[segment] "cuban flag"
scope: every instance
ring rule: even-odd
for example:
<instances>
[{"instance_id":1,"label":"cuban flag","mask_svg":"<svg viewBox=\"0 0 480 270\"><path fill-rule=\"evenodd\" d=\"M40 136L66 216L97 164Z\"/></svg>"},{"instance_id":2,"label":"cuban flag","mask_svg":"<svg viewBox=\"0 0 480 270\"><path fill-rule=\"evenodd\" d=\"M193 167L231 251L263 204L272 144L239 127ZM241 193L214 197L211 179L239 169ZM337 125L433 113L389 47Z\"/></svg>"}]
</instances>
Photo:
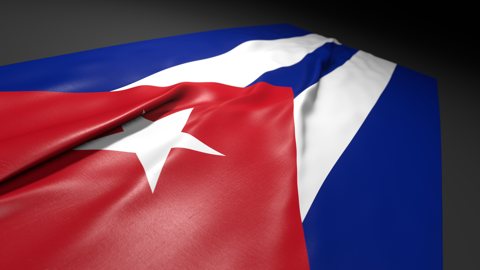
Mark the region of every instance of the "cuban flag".
<instances>
[{"instance_id":1,"label":"cuban flag","mask_svg":"<svg viewBox=\"0 0 480 270\"><path fill-rule=\"evenodd\" d=\"M434 79L327 38L289 25L271 25L220 30L151 40L70 54L0 67L0 269L324 269L413 270L442 269L441 167L439 115L436 84Z\"/></svg>"}]
</instances>

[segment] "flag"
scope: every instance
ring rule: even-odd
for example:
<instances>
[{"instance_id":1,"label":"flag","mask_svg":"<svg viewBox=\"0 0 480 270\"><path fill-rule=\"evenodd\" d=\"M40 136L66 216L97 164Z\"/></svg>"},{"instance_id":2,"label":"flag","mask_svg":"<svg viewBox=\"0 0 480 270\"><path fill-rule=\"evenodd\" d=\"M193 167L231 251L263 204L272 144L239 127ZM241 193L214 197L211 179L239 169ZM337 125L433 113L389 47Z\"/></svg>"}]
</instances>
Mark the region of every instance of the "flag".
<instances>
[{"instance_id":1,"label":"flag","mask_svg":"<svg viewBox=\"0 0 480 270\"><path fill-rule=\"evenodd\" d=\"M290 25L270 25L220 30L156 39L19 63L0 67L0 241L0 269L430 269L442 269L441 168L439 116L436 83L434 79L338 42Z\"/></svg>"}]
</instances>

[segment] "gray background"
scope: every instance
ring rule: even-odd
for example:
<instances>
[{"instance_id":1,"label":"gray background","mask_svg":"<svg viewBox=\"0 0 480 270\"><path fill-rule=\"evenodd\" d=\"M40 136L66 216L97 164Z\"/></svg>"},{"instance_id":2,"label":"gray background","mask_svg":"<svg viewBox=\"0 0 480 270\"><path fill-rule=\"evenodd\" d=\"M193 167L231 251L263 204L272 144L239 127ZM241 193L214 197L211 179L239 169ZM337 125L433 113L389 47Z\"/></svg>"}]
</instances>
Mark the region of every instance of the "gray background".
<instances>
[{"instance_id":1,"label":"gray background","mask_svg":"<svg viewBox=\"0 0 480 270\"><path fill-rule=\"evenodd\" d=\"M387 3L380 6L362 2L354 5L346 3L338 4L316 1L316 4L293 0L287 4L275 4L225 1L221 2L177 1L170 3L155 1L127 1L20 1L0 3L0 65L142 40L187 33L231 27L279 23L289 23L326 36L334 37L344 44L366 51L437 78L439 85L442 133L444 240L444 269L450 270L465 269L480 270L480 191L479 152L480 126L478 46L471 38L480 32L474 27L475 19L474 9L457 1L446 5L421 8L415 2Z\"/></svg>"}]
</instances>

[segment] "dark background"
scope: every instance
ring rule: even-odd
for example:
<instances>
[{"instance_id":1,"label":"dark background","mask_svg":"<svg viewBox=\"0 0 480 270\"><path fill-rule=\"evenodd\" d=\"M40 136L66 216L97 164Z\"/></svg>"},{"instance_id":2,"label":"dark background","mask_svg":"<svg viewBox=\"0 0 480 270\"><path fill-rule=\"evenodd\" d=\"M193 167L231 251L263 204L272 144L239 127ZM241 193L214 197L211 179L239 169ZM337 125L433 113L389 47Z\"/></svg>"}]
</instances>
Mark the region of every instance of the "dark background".
<instances>
[{"instance_id":1,"label":"dark background","mask_svg":"<svg viewBox=\"0 0 480 270\"><path fill-rule=\"evenodd\" d=\"M236 1L211 2L177 1L169 2L136 0L126 1L31 1L0 2L0 65L142 40L215 29L263 24L289 23L323 35L336 38L342 43L374 54L432 76L438 79L442 130L444 241L444 270L480 270L480 146L480 91L478 44L475 40L480 32L475 26L477 15L475 9L459 1L422 7L420 2L397 2L387 1L383 4L371 4L360 1L356 4L315 1L315 4L302 1L289 0L286 4Z\"/></svg>"}]
</instances>

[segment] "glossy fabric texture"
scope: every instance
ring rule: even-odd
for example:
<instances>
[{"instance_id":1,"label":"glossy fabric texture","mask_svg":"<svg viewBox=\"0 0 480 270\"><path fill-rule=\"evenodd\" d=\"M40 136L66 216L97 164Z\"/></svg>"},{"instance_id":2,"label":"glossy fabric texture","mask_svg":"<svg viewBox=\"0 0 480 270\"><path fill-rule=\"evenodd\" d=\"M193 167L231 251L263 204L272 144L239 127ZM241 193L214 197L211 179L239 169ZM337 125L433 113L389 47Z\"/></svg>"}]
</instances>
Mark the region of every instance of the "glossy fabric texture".
<instances>
[{"instance_id":1,"label":"glossy fabric texture","mask_svg":"<svg viewBox=\"0 0 480 270\"><path fill-rule=\"evenodd\" d=\"M439 114L435 80L364 52L340 44L336 41L290 25L271 25L228 29L143 41L21 63L0 67L0 120L3 125L0 142L0 240L5 243L0 250L0 268L155 269L346 269L420 269L438 270L442 268L441 173ZM152 184L144 159L156 161L154 155L125 151L78 147L105 137L119 135L140 119L157 123L186 110L192 110L182 131L223 155L213 155L183 147L164 148L170 152L156 183ZM174 144L160 131L157 138L143 141L154 149Z\"/></svg>"},{"instance_id":2,"label":"glossy fabric texture","mask_svg":"<svg viewBox=\"0 0 480 270\"><path fill-rule=\"evenodd\" d=\"M316 197L303 223L307 244L311 269L347 269L438 270L442 269L442 215L440 125L436 83L434 79L402 67L397 67L387 87L358 132L333 168Z\"/></svg>"},{"instance_id":3,"label":"glossy fabric texture","mask_svg":"<svg viewBox=\"0 0 480 270\"><path fill-rule=\"evenodd\" d=\"M2 140L2 164L19 159L30 166L14 164L2 167L3 182L0 187L0 239L10 245L2 245L0 263L4 268L58 268L81 269L104 268L128 269L149 268L174 269L308 269L308 261L298 207L296 184L295 147L292 112L293 108L293 95L289 88L276 88L263 83L244 89L215 84L185 84L165 88L143 87L122 92L85 94L40 92L30 96L22 92L3 92L1 100L11 107L1 106L1 115L16 136ZM71 148L97 136L118 132L117 123L141 116L153 121L185 108L194 108L184 130L224 153L225 157L212 156L185 149L172 149L162 172L155 193L151 192L140 164L134 154L115 151L71 150ZM53 109L35 113L15 111L26 125L17 125L17 121L5 116L15 108L27 106ZM64 109L54 104L72 108L61 114L55 114L55 110ZM39 138L33 142L31 135Z\"/></svg>"}]
</instances>

